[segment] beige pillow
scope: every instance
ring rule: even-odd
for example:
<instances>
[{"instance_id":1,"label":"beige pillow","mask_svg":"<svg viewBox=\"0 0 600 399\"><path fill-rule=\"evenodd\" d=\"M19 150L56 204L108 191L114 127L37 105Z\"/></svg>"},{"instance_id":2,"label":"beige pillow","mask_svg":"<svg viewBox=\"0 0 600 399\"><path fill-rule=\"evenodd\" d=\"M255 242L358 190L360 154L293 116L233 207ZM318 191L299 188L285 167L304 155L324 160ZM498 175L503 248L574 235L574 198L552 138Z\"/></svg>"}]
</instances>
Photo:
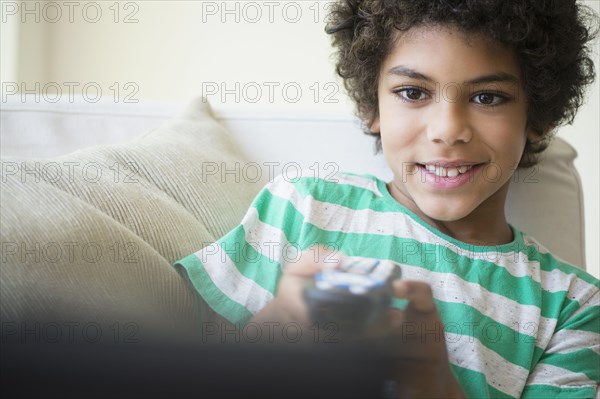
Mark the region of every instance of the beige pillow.
<instances>
[{"instance_id":1,"label":"beige pillow","mask_svg":"<svg viewBox=\"0 0 600 399\"><path fill-rule=\"evenodd\" d=\"M195 299L173 267L173 262L214 241L238 224L262 183L247 182L232 174L220 174L223 169L234 170L235 163L243 163L224 127L215 120L207 103L198 98L179 116L167 124L125 144L91 147L52 159L2 159L2 185L0 231L2 250L0 277L0 309L3 322L28 319L68 320L72 318L91 320L103 319L106 323L147 317L151 320L169 315L186 318L198 316Z\"/></svg>"}]
</instances>

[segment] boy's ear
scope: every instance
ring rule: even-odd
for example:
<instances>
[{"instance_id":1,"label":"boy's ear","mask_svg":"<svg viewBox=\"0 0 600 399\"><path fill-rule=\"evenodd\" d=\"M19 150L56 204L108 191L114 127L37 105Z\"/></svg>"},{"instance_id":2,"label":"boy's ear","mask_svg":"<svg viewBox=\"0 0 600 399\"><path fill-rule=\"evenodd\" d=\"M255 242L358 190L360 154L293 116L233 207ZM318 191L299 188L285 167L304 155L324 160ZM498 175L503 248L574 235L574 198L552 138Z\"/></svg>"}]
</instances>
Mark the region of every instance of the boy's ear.
<instances>
[{"instance_id":1,"label":"boy's ear","mask_svg":"<svg viewBox=\"0 0 600 399\"><path fill-rule=\"evenodd\" d=\"M529 142L534 143L544 140L550 133L552 131L552 127L548 127L540 134L529 127L526 132L526 138Z\"/></svg>"},{"instance_id":2,"label":"boy's ear","mask_svg":"<svg viewBox=\"0 0 600 399\"><path fill-rule=\"evenodd\" d=\"M380 131L380 119L377 115L369 127L370 131L375 133L379 133Z\"/></svg>"}]
</instances>

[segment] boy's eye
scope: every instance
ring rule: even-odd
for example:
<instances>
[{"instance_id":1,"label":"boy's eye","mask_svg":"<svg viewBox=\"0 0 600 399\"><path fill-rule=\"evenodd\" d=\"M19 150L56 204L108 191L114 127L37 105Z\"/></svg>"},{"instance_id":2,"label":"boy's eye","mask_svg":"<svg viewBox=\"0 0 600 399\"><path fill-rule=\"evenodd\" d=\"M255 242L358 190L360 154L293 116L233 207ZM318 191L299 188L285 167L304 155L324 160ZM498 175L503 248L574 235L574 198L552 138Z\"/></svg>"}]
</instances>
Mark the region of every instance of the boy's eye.
<instances>
[{"instance_id":1,"label":"boy's eye","mask_svg":"<svg viewBox=\"0 0 600 399\"><path fill-rule=\"evenodd\" d=\"M485 105L492 105L490 106L498 105L506 101L506 97L497 94L491 93L481 93L479 94L478 94L473 97L473 101L478 104Z\"/></svg>"},{"instance_id":2,"label":"boy's eye","mask_svg":"<svg viewBox=\"0 0 600 399\"><path fill-rule=\"evenodd\" d=\"M399 90L396 93L402 100L412 102L425 100L427 97L427 95L423 90L415 88L407 88Z\"/></svg>"}]
</instances>

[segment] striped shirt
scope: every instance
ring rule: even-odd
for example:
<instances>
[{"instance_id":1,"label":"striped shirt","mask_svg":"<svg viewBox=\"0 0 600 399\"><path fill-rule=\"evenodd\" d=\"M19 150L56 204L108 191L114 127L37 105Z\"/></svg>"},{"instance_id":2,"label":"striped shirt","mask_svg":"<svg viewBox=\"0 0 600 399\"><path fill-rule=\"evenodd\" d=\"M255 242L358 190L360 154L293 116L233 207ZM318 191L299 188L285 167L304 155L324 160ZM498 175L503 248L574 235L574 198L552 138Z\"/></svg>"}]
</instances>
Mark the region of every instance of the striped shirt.
<instances>
[{"instance_id":1,"label":"striped shirt","mask_svg":"<svg viewBox=\"0 0 600 399\"><path fill-rule=\"evenodd\" d=\"M347 255L392 260L401 264L403 278L427 282L431 286L444 327L444 335L453 372L468 397L557 397L582 398L595 397L600 377L600 306L599 281L584 271L557 259L531 237L512 227L514 239L511 243L494 246L477 246L463 243L436 230L395 200L388 191L385 182L368 175L338 174L327 179L304 176L291 181L280 176L266 186L258 195L239 226L217 241L178 262L195 288L210 307L232 323L245 323L273 298L282 267L298 258L300 252L318 244L329 246Z\"/></svg>"}]
</instances>

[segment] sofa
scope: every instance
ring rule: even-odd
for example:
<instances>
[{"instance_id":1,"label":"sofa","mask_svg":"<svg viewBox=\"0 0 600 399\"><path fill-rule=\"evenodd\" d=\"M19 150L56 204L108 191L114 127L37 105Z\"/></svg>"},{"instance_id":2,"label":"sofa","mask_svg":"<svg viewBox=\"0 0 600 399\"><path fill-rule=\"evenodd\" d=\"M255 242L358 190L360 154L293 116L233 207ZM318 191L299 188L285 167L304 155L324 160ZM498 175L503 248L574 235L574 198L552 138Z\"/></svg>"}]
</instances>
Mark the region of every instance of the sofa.
<instances>
[{"instance_id":1,"label":"sofa","mask_svg":"<svg viewBox=\"0 0 600 399\"><path fill-rule=\"evenodd\" d=\"M30 95L11 99L2 106L2 180L0 309L2 320L19 320L33 315L52 320L107 312L111 317L149 314L183 315L184 319L202 316L194 295L172 266L173 262L207 245L236 225L260 188L278 173L293 179L302 167L321 177L340 171L373 174L383 178L391 177L380 154L374 155L372 138L360 133L360 126L351 114L288 114L226 109L213 110L202 96L185 105L154 102L120 105L107 101L92 104L76 98L49 104ZM513 177L507 207L509 221L537 238L542 244L566 260L585 268L582 189L573 161L577 153L565 142L556 138L539 166L518 172Z\"/></svg>"}]
</instances>

